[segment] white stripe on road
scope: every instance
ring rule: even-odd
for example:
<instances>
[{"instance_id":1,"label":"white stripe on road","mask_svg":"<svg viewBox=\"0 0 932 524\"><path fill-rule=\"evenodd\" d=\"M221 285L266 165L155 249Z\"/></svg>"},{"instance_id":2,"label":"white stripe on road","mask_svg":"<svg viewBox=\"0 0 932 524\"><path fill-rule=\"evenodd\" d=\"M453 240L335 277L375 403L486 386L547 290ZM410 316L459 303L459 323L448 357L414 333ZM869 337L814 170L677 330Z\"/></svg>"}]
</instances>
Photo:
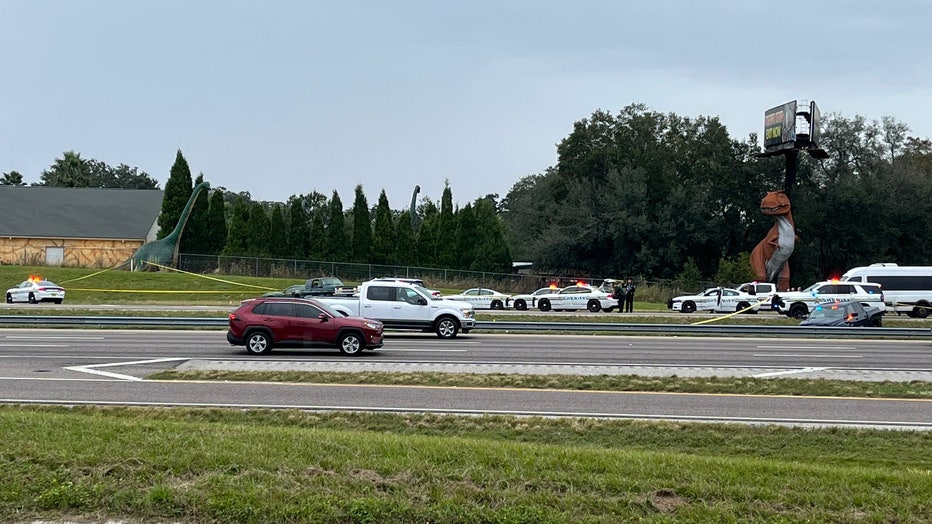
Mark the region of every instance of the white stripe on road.
<instances>
[{"instance_id":1,"label":"white stripe on road","mask_svg":"<svg viewBox=\"0 0 932 524\"><path fill-rule=\"evenodd\" d=\"M787 370L783 371L771 372L753 375L754 378L763 378L787 375L803 373L807 373L827 370L831 368L823 367L810 367L794 370Z\"/></svg>"},{"instance_id":2,"label":"white stripe on road","mask_svg":"<svg viewBox=\"0 0 932 524\"><path fill-rule=\"evenodd\" d=\"M767 354L761 353L763 354L753 354L754 357L783 358L828 358L857 359L864 358L863 355L851 355L829 354L793 354L779 353Z\"/></svg>"},{"instance_id":3,"label":"white stripe on road","mask_svg":"<svg viewBox=\"0 0 932 524\"><path fill-rule=\"evenodd\" d=\"M96 368L132 365L158 363L176 361L189 360L189 358L163 358L157 359L127 362L116 362L101 364L95 364L83 366L75 366L62 368L65 370L98 375L121 380L132 381L142 381L143 378L127 375L102 371Z\"/></svg>"}]
</instances>

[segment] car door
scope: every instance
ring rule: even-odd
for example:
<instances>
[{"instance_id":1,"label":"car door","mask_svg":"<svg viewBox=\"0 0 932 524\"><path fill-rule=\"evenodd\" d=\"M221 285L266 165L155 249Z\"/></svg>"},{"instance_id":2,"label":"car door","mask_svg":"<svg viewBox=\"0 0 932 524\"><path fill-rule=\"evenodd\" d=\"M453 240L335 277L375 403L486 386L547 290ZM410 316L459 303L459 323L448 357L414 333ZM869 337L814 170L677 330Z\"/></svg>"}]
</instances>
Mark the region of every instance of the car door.
<instances>
[{"instance_id":1,"label":"car door","mask_svg":"<svg viewBox=\"0 0 932 524\"><path fill-rule=\"evenodd\" d=\"M397 319L400 312L400 304L397 303L397 287L392 286L374 285L369 285L366 289L366 294L365 301L361 301L361 307L360 316L377 319Z\"/></svg>"},{"instance_id":2,"label":"car door","mask_svg":"<svg viewBox=\"0 0 932 524\"><path fill-rule=\"evenodd\" d=\"M701 297L696 298L696 309L700 311L713 311L718 308L720 300L720 289L709 289Z\"/></svg>"},{"instance_id":3,"label":"car door","mask_svg":"<svg viewBox=\"0 0 932 524\"><path fill-rule=\"evenodd\" d=\"M301 303L295 303L294 309L293 327L296 337L299 337L302 342L307 343L316 342L330 344L335 343L337 326L327 314L329 320L325 321L319 317L325 312L311 304Z\"/></svg>"},{"instance_id":4,"label":"car door","mask_svg":"<svg viewBox=\"0 0 932 524\"><path fill-rule=\"evenodd\" d=\"M395 318L400 320L411 321L427 321L431 320L430 300L425 297L412 288L396 288L396 293Z\"/></svg>"},{"instance_id":5,"label":"car door","mask_svg":"<svg viewBox=\"0 0 932 524\"><path fill-rule=\"evenodd\" d=\"M18 285L13 293L13 298L15 302L23 302L28 300L28 293L32 286L31 282L27 280L22 282Z\"/></svg>"},{"instance_id":6,"label":"car door","mask_svg":"<svg viewBox=\"0 0 932 524\"><path fill-rule=\"evenodd\" d=\"M252 311L258 318L260 324L270 329L272 336L274 342L284 342L296 339L291 320L294 315L292 304L287 302L265 302L256 306Z\"/></svg>"}]
</instances>

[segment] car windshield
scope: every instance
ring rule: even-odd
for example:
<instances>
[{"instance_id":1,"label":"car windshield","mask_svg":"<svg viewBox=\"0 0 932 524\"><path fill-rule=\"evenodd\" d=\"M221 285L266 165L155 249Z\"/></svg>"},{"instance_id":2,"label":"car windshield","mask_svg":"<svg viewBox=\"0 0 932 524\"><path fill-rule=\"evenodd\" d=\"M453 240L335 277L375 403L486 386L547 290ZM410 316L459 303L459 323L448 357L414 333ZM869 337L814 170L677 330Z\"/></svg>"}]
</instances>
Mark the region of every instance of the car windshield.
<instances>
[{"instance_id":1,"label":"car windshield","mask_svg":"<svg viewBox=\"0 0 932 524\"><path fill-rule=\"evenodd\" d=\"M847 310L842 306L833 306L818 306L810 313L810 318L841 318L845 316Z\"/></svg>"},{"instance_id":2,"label":"car windshield","mask_svg":"<svg viewBox=\"0 0 932 524\"><path fill-rule=\"evenodd\" d=\"M816 283L804 289L802 292L808 292L810 293L821 286L821 283Z\"/></svg>"},{"instance_id":3,"label":"car windshield","mask_svg":"<svg viewBox=\"0 0 932 524\"><path fill-rule=\"evenodd\" d=\"M329 305L322 302L316 301L312 303L317 307L325 311L334 317L343 317L344 314L334 309Z\"/></svg>"},{"instance_id":4,"label":"car windshield","mask_svg":"<svg viewBox=\"0 0 932 524\"><path fill-rule=\"evenodd\" d=\"M433 296L431 291L419 285L414 284L414 288L416 289L424 296L431 300L442 300L441 298Z\"/></svg>"}]
</instances>

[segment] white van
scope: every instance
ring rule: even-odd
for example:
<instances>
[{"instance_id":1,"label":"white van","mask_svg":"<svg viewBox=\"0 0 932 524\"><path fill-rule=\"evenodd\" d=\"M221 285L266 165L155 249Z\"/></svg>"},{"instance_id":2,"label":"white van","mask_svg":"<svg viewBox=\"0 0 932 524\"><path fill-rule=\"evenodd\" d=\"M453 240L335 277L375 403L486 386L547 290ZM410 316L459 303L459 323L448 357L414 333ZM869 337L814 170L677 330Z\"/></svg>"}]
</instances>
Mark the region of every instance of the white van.
<instances>
[{"instance_id":1,"label":"white van","mask_svg":"<svg viewBox=\"0 0 932 524\"><path fill-rule=\"evenodd\" d=\"M841 281L864 282L873 282L881 285L887 306L889 311L895 311L899 314L904 313L913 318L927 318L932 311L932 266L900 266L895 263L876 263L863 267L857 267L849 270L841 277Z\"/></svg>"}]
</instances>

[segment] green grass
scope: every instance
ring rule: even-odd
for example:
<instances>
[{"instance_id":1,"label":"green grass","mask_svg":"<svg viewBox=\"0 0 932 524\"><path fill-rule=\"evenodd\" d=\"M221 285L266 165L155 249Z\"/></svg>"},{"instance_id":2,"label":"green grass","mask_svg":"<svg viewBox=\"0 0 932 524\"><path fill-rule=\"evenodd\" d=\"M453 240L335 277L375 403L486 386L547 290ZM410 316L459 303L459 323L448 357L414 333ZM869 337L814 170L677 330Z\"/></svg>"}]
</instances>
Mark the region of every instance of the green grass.
<instances>
[{"instance_id":1,"label":"green grass","mask_svg":"<svg viewBox=\"0 0 932 524\"><path fill-rule=\"evenodd\" d=\"M167 370L146 377L153 380L207 380L306 383L400 385L456 387L549 389L592 391L635 391L725 394L815 396L882 398L932 399L932 383L922 381L896 382L843 381L839 380L735 377L654 377L631 375L599 375L595 376L503 374L368 372L238 371L207 370L194 371Z\"/></svg>"},{"instance_id":2,"label":"green grass","mask_svg":"<svg viewBox=\"0 0 932 524\"><path fill-rule=\"evenodd\" d=\"M543 523L690 522L927 522L932 512L932 433L842 429L810 429L568 419L252 411L1 407L0 418L0 521L65 518L101 521L110 518L149 522L346 522Z\"/></svg>"}]
</instances>

